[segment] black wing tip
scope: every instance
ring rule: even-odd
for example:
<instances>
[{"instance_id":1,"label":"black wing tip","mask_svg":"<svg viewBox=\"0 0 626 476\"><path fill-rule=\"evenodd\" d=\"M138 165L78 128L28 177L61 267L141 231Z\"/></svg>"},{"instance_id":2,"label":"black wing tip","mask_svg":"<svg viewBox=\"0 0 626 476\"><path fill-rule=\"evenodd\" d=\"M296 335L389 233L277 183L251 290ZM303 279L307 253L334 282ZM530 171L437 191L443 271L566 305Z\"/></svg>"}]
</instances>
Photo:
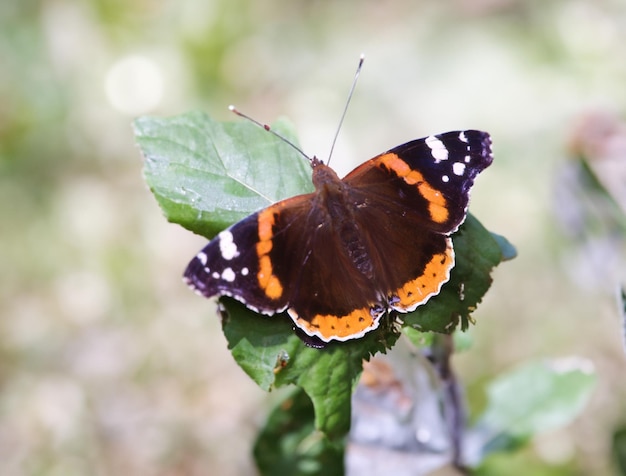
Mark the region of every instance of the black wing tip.
<instances>
[{"instance_id":1,"label":"black wing tip","mask_svg":"<svg viewBox=\"0 0 626 476\"><path fill-rule=\"evenodd\" d=\"M188 265L183 274L182 279L185 284L195 292L203 296L209 297L213 294L208 293L205 282L206 282L202 275L206 274L203 266L199 258L196 255Z\"/></svg>"},{"instance_id":2,"label":"black wing tip","mask_svg":"<svg viewBox=\"0 0 626 476\"><path fill-rule=\"evenodd\" d=\"M482 171L490 165L493 161L492 139L490 134L484 131L472 129L456 132L459 136L464 135L466 139L471 152L481 159L481 167L478 168L478 172Z\"/></svg>"}]
</instances>

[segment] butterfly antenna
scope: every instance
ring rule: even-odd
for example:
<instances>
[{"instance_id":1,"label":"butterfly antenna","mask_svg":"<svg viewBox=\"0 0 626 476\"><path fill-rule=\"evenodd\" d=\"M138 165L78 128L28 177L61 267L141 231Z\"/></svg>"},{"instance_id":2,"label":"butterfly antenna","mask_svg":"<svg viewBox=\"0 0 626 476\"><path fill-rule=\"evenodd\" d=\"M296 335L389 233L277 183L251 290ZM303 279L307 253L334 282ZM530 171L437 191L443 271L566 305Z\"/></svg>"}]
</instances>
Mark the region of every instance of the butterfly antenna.
<instances>
[{"instance_id":1,"label":"butterfly antenna","mask_svg":"<svg viewBox=\"0 0 626 476\"><path fill-rule=\"evenodd\" d=\"M338 125L332 143L327 162L327 166L331 159L338 136L344 120L356 86L358 78L360 74L364 60L364 54L361 54L350 90Z\"/></svg>"},{"instance_id":2,"label":"butterfly antenna","mask_svg":"<svg viewBox=\"0 0 626 476\"><path fill-rule=\"evenodd\" d=\"M313 162L313 159L308 156L304 151L291 141L285 137L276 132L268 125L264 124L241 112L233 105L229 105L229 110L235 114L253 123L269 132L290 146L294 149L310 162Z\"/></svg>"}]
</instances>

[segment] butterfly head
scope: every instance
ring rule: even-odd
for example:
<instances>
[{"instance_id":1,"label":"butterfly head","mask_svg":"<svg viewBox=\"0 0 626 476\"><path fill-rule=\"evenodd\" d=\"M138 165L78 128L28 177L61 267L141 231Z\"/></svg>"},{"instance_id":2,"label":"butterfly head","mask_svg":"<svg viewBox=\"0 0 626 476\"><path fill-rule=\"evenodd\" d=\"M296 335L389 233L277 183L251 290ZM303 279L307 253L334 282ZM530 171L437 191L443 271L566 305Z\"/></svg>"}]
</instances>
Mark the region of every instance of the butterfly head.
<instances>
[{"instance_id":1,"label":"butterfly head","mask_svg":"<svg viewBox=\"0 0 626 476\"><path fill-rule=\"evenodd\" d=\"M340 192L342 188L342 182L334 170L320 160L315 157L314 156L311 162L311 167L313 168L312 181L317 192L321 192L323 191L330 192L335 191Z\"/></svg>"}]
</instances>

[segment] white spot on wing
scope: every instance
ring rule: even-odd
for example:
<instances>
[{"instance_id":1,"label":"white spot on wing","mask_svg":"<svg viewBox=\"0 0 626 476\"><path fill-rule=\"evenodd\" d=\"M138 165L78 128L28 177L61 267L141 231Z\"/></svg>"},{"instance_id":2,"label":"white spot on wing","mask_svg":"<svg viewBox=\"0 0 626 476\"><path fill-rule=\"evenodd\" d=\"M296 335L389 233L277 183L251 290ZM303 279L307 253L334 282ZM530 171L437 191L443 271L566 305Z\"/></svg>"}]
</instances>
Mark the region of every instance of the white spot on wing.
<instances>
[{"instance_id":1,"label":"white spot on wing","mask_svg":"<svg viewBox=\"0 0 626 476\"><path fill-rule=\"evenodd\" d=\"M198 253L196 257L201 263L203 267L206 266L207 262L207 254L202 251Z\"/></svg>"},{"instance_id":2,"label":"white spot on wing","mask_svg":"<svg viewBox=\"0 0 626 476\"><path fill-rule=\"evenodd\" d=\"M229 267L224 269L221 275L221 278L225 281L229 282L233 282L234 281L236 276L233 270Z\"/></svg>"},{"instance_id":3,"label":"white spot on wing","mask_svg":"<svg viewBox=\"0 0 626 476\"><path fill-rule=\"evenodd\" d=\"M214 272L213 271L212 276L214 279L218 279L220 278L220 274L218 272Z\"/></svg>"},{"instance_id":4,"label":"white spot on wing","mask_svg":"<svg viewBox=\"0 0 626 476\"><path fill-rule=\"evenodd\" d=\"M448 160L448 151L444 144L437 137L433 136L428 136L425 140L426 145L430 148L433 157L437 163L444 160Z\"/></svg>"},{"instance_id":5,"label":"white spot on wing","mask_svg":"<svg viewBox=\"0 0 626 476\"><path fill-rule=\"evenodd\" d=\"M218 233L220 250L222 257L226 260L231 260L239 256L239 252L236 245L233 240L233 236L231 232L227 230Z\"/></svg>"},{"instance_id":6,"label":"white spot on wing","mask_svg":"<svg viewBox=\"0 0 626 476\"><path fill-rule=\"evenodd\" d=\"M465 143L468 143L468 140L466 136L464 131L461 131L458 136L459 140Z\"/></svg>"},{"instance_id":7,"label":"white spot on wing","mask_svg":"<svg viewBox=\"0 0 626 476\"><path fill-rule=\"evenodd\" d=\"M442 177L442 181L446 183L449 182L449 176L447 175L443 175Z\"/></svg>"},{"instance_id":8,"label":"white spot on wing","mask_svg":"<svg viewBox=\"0 0 626 476\"><path fill-rule=\"evenodd\" d=\"M241 273L242 276L247 276L249 273L249 269L247 267L243 267L245 268L242 268Z\"/></svg>"},{"instance_id":9,"label":"white spot on wing","mask_svg":"<svg viewBox=\"0 0 626 476\"><path fill-rule=\"evenodd\" d=\"M453 173L458 176L462 176L464 174L465 170L465 164L460 162L457 162L453 164Z\"/></svg>"}]
</instances>

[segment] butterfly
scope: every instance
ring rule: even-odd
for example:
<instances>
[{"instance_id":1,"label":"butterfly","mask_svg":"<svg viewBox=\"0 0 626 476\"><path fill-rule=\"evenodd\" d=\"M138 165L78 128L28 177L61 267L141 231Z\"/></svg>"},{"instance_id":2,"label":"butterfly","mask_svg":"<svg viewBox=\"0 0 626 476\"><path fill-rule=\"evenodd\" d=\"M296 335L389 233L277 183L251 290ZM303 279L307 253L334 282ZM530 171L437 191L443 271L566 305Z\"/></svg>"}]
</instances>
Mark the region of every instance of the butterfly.
<instances>
[{"instance_id":1,"label":"butterfly","mask_svg":"<svg viewBox=\"0 0 626 476\"><path fill-rule=\"evenodd\" d=\"M192 259L184 273L184 279L191 288L205 297L230 296L257 313L271 315L286 311L299 334L307 344L322 347L328 342L356 339L377 328L386 314L393 311L404 313L412 311L439 293L456 262L451 236L466 218L471 189L477 175L492 163L491 139L488 133L475 130L463 130L428 136L400 145L365 162L341 179L332 168L315 157L311 159L312 181L316 191L285 199L252 214L218 234Z\"/></svg>"}]
</instances>

